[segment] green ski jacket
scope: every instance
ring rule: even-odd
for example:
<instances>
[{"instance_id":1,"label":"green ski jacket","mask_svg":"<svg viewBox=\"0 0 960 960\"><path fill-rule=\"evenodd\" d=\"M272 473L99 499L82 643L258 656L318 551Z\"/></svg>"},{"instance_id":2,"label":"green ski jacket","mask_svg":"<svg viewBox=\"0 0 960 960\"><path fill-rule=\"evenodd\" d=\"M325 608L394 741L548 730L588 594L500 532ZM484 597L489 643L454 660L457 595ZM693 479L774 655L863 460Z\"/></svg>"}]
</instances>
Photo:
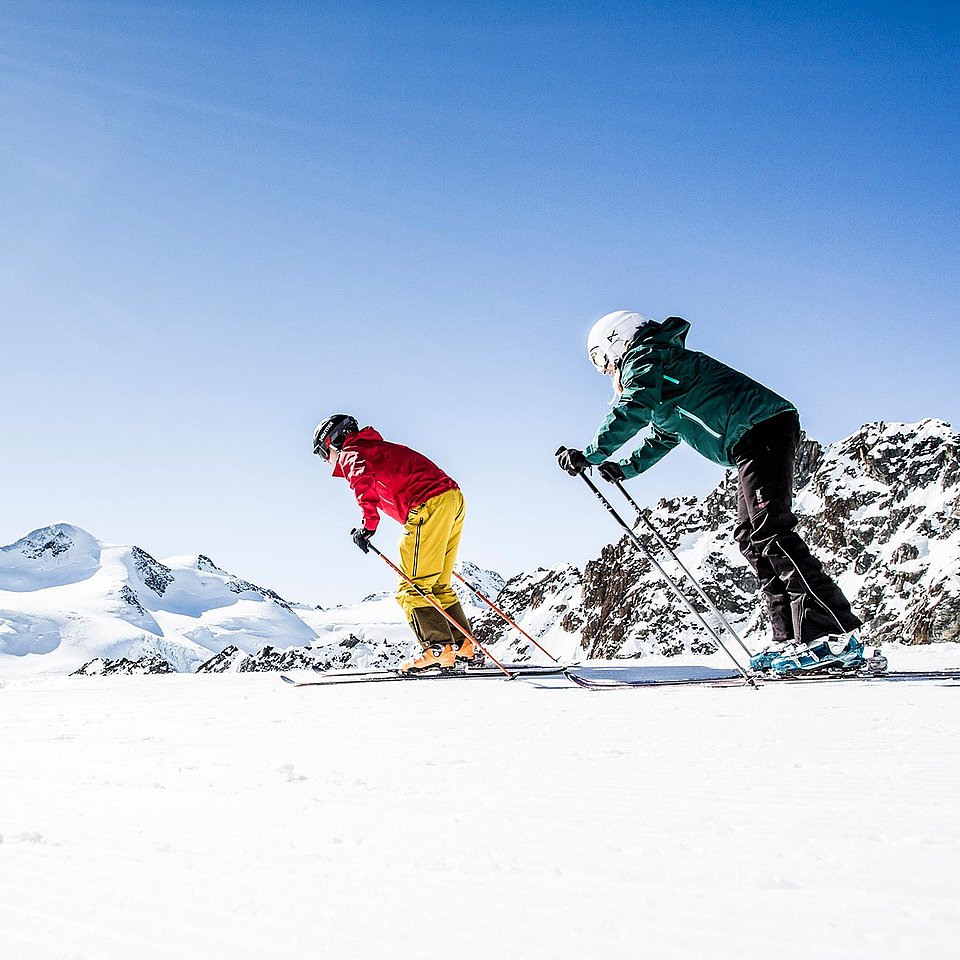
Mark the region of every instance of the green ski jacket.
<instances>
[{"instance_id":1,"label":"green ski jacket","mask_svg":"<svg viewBox=\"0 0 960 960\"><path fill-rule=\"evenodd\" d=\"M622 396L601 424L594 439L583 452L588 461L595 464L605 461L647 425L652 427L650 434L630 458L618 462L626 478L633 478L653 466L682 440L709 459L727 467L736 465L731 451L750 428L771 417L797 409L788 401L752 379L702 353L685 349L685 339L691 325L680 317L669 317L661 323L652 322L642 328L624 354L621 364Z\"/></svg>"}]
</instances>

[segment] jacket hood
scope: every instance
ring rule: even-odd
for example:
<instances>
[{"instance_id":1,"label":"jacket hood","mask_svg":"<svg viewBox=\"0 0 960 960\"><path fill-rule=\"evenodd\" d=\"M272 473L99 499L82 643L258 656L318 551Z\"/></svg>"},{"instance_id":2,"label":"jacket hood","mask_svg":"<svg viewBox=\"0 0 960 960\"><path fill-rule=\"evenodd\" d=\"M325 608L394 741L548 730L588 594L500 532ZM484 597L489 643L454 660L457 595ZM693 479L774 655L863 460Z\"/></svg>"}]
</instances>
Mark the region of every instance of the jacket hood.
<instances>
[{"instance_id":1,"label":"jacket hood","mask_svg":"<svg viewBox=\"0 0 960 960\"><path fill-rule=\"evenodd\" d=\"M351 450L356 443L366 441L383 442L382 436L372 426L367 426L358 431L347 435L344 440L341 452ZM332 476L346 478L339 456L333 469Z\"/></svg>"},{"instance_id":2,"label":"jacket hood","mask_svg":"<svg viewBox=\"0 0 960 960\"><path fill-rule=\"evenodd\" d=\"M678 317L669 317L661 322L652 321L638 331L638 335L633 344L656 344L666 347L672 346L681 349L685 349L685 339L690 327L690 323L682 318Z\"/></svg>"},{"instance_id":3,"label":"jacket hood","mask_svg":"<svg viewBox=\"0 0 960 960\"><path fill-rule=\"evenodd\" d=\"M356 440L368 440L383 441L383 437L376 429L371 426L367 426L346 438L343 446L347 446Z\"/></svg>"}]
</instances>

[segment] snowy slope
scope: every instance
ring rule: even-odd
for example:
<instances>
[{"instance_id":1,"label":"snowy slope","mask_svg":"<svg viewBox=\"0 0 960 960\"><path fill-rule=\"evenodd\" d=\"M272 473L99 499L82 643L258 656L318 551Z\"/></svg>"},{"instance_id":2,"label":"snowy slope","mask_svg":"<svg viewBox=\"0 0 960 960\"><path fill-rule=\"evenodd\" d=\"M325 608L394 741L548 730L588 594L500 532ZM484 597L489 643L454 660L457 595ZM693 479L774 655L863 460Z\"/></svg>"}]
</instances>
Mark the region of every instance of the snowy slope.
<instances>
[{"instance_id":1,"label":"snowy slope","mask_svg":"<svg viewBox=\"0 0 960 960\"><path fill-rule=\"evenodd\" d=\"M294 689L270 675L41 678L0 683L4 762L0 822L0 949L10 960L262 960L452 960L636 960L767 960L947 960L954 957L960 933L960 685L931 684L780 686L760 690L695 688L594 693L491 680Z\"/></svg>"}]
</instances>

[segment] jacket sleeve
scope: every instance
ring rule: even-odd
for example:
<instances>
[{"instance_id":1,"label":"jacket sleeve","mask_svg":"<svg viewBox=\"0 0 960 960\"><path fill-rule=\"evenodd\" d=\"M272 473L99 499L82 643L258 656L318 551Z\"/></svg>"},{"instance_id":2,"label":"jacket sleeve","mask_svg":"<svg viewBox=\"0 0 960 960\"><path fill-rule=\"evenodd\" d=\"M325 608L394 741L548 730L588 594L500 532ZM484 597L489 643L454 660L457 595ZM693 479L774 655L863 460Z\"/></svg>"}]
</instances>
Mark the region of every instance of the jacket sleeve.
<instances>
[{"instance_id":1,"label":"jacket sleeve","mask_svg":"<svg viewBox=\"0 0 960 960\"><path fill-rule=\"evenodd\" d=\"M618 463L623 471L625 479L633 478L644 472L658 462L679 443L680 439L678 435L666 432L655 426L652 432L630 458Z\"/></svg>"},{"instance_id":2,"label":"jacket sleeve","mask_svg":"<svg viewBox=\"0 0 960 960\"><path fill-rule=\"evenodd\" d=\"M662 364L657 354L644 358L648 361L630 370L624 383L623 392L617 404L608 414L598 429L595 437L584 451L585 458L591 463L597 464L607 459L650 423L654 410L660 404L663 383Z\"/></svg>"},{"instance_id":3,"label":"jacket sleeve","mask_svg":"<svg viewBox=\"0 0 960 960\"><path fill-rule=\"evenodd\" d=\"M355 451L344 451L340 458L340 466L348 482L363 513L363 526L370 531L375 531L379 524L380 518L378 506L380 501L374 474L365 458Z\"/></svg>"}]
</instances>

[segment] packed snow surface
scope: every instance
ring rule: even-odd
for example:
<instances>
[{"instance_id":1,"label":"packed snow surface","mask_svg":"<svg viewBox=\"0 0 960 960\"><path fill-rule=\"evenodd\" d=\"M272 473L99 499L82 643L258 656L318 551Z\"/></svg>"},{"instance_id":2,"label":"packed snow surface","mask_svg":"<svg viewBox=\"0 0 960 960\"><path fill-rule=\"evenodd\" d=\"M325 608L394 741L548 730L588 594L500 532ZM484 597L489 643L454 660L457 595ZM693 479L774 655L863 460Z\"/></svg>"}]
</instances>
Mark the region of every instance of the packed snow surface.
<instances>
[{"instance_id":1,"label":"packed snow surface","mask_svg":"<svg viewBox=\"0 0 960 960\"><path fill-rule=\"evenodd\" d=\"M293 688L271 673L123 677L41 677L0 682L3 771L0 811L0 940L3 956L17 960L125 960L136 958L399 958L403 960L630 958L953 958L960 933L960 682L781 684L760 689L694 687L593 692L546 681L456 680ZM906 651L892 666L918 667L957 649Z\"/></svg>"}]
</instances>

